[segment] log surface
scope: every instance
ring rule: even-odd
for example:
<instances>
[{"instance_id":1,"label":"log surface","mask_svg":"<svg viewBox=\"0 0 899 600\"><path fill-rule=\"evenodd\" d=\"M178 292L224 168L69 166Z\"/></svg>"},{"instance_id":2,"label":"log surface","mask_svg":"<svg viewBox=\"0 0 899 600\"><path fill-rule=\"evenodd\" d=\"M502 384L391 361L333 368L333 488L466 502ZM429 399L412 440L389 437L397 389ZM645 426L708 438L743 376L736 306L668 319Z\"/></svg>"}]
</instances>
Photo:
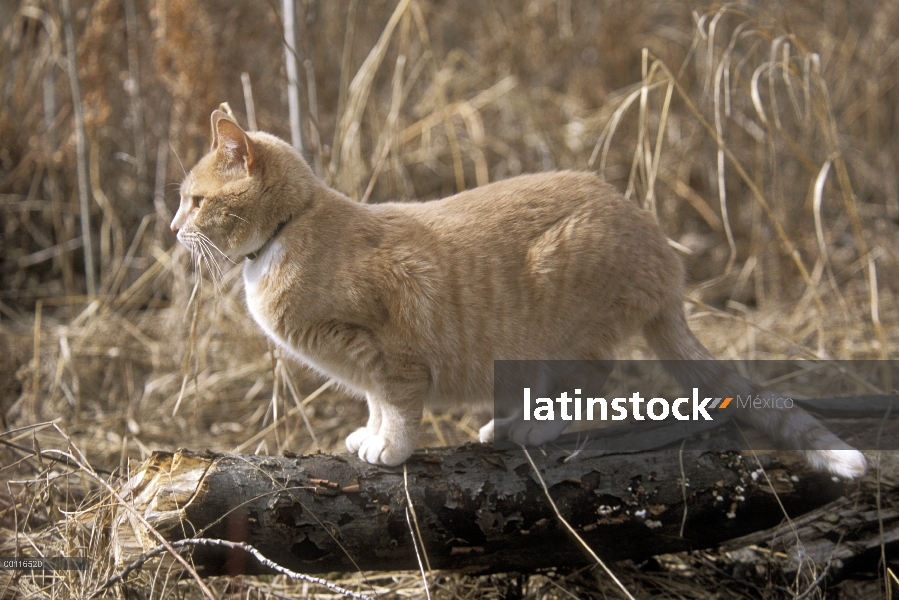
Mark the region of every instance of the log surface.
<instances>
[{"instance_id":1,"label":"log surface","mask_svg":"<svg viewBox=\"0 0 899 600\"><path fill-rule=\"evenodd\" d=\"M201 536L247 542L278 563L298 572L419 569L411 531L417 527L407 509L410 497L429 566L435 569L462 569L469 572L530 572L541 568L585 565L593 562L559 522L521 449L497 452L489 446L469 445L417 451L404 466L391 468L369 465L350 455L258 456L186 452L157 452L136 471L125 487L136 508L170 540ZM657 554L710 547L781 524L785 517L780 503L790 516L801 515L837 499L847 492L845 484L809 470L797 452L760 456L767 478L754 459L735 452L661 450L636 454L608 454L530 449L559 511L601 558L641 560ZM124 510L115 520L113 535L118 561L127 563L158 543ZM251 572L256 568L251 558L198 548L192 557L205 574ZM891 511L886 529L899 531L899 517ZM894 486L882 501L897 502Z\"/></svg>"}]
</instances>

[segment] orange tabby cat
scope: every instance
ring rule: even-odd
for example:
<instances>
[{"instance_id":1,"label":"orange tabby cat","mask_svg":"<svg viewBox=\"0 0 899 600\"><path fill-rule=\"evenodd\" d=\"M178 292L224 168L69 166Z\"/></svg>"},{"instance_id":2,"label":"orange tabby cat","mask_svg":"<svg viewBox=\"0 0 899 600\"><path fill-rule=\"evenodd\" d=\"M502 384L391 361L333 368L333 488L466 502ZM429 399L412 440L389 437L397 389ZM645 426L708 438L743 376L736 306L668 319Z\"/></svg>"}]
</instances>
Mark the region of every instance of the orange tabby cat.
<instances>
[{"instance_id":1,"label":"orange tabby cat","mask_svg":"<svg viewBox=\"0 0 899 600\"><path fill-rule=\"evenodd\" d=\"M209 253L213 247L233 256L245 256L244 277L249 311L268 336L299 360L367 399L370 415L367 425L347 437L347 448L369 463L400 465L415 449L424 402L436 405L492 400L494 359L609 359L626 338L641 331L661 359L712 359L691 332L683 315L683 268L653 219L591 173L561 172L521 176L467 191L440 201L362 205L325 186L288 144L266 133L246 133L222 111L212 113L212 147L181 184L181 203L170 228L193 253ZM841 443L806 412L794 411L744 411L757 427L807 449L824 439L842 450L809 450L812 465L847 477L865 473L865 456ZM515 441L541 443L559 434L521 421L503 431ZM481 429L482 442L494 433L493 422Z\"/></svg>"}]
</instances>

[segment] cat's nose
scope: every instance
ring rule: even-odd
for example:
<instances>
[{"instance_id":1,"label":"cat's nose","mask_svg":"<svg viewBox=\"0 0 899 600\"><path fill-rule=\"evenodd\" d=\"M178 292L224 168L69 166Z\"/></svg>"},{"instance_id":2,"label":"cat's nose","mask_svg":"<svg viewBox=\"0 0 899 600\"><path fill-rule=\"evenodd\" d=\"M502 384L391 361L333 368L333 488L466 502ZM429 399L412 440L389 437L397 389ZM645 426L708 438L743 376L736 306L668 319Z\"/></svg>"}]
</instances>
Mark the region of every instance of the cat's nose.
<instances>
[{"instance_id":1,"label":"cat's nose","mask_svg":"<svg viewBox=\"0 0 899 600\"><path fill-rule=\"evenodd\" d=\"M173 234L177 235L179 231L179 229L173 222L170 227Z\"/></svg>"}]
</instances>

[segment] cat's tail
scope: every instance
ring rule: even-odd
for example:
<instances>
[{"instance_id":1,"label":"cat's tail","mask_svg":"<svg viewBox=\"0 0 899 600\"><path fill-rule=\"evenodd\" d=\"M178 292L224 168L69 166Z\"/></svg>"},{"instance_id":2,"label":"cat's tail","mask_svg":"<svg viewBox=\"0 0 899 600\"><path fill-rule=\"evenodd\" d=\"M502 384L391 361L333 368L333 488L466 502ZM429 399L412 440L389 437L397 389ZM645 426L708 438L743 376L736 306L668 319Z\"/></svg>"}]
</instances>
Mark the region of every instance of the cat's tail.
<instances>
[{"instance_id":1,"label":"cat's tail","mask_svg":"<svg viewBox=\"0 0 899 600\"><path fill-rule=\"evenodd\" d=\"M797 406L787 408L775 401L779 396L739 375L725 362L717 361L693 334L686 322L680 305L676 309L672 309L644 325L644 334L650 346L672 374L687 389L701 385L704 389L719 390L722 397L762 398L761 404L772 408L744 408L734 405L735 418L770 436L778 443L788 448L804 451L808 462L814 469L849 478L861 477L867 469L864 455L840 439L809 413Z\"/></svg>"}]
</instances>

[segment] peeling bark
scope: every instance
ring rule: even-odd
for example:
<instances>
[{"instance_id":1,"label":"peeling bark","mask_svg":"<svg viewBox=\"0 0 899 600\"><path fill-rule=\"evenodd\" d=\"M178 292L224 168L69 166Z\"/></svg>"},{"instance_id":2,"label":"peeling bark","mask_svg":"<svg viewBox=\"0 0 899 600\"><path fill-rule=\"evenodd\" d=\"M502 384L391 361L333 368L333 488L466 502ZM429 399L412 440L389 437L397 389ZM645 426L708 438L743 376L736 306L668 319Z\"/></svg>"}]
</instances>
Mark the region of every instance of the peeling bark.
<instances>
[{"instance_id":1,"label":"peeling bark","mask_svg":"<svg viewBox=\"0 0 899 600\"><path fill-rule=\"evenodd\" d=\"M303 572L418 569L406 509L410 495L428 562L433 569L461 569L471 572L528 572L537 569L591 564L590 559L559 523L521 449L498 452L488 446L468 445L457 448L418 450L406 464L408 488L404 485L404 468L375 467L348 455L266 456L157 452L140 467L124 487L138 509L168 540L208 537L247 542L284 567ZM845 491L844 484L809 470L796 452L760 457L770 484L753 459L735 452L662 450L635 454L600 455L586 450L573 457L563 450L529 450L562 514L601 558L642 560L656 554L711 547L780 524L784 517L777 498L791 516L800 515L839 498ZM126 563L157 544L125 510L115 520L113 535L118 561ZM258 568L250 558L199 548L192 553L195 564L206 574L252 572ZM892 526L899 532L899 519L891 513ZM893 486L888 492L893 502L899 494Z\"/></svg>"}]
</instances>

